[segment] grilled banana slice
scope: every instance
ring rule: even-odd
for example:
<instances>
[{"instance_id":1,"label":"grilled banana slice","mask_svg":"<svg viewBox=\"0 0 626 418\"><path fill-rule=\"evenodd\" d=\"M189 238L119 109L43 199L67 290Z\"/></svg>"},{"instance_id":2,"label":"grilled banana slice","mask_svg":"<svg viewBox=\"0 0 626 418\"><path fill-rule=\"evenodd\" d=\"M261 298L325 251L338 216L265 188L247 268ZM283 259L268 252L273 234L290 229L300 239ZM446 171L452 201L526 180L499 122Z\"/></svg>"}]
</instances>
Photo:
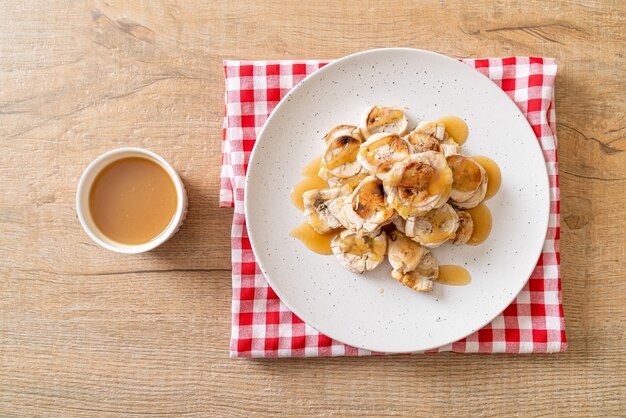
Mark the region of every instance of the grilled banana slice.
<instances>
[{"instance_id":1,"label":"grilled banana slice","mask_svg":"<svg viewBox=\"0 0 626 418\"><path fill-rule=\"evenodd\" d=\"M459 154L454 154L446 156L446 161L452 172L452 178L453 180L451 189L450 198L455 205L460 208L465 209L476 207L484 198L487 190L487 178L486 173L483 167L470 157L466 157Z\"/></svg>"},{"instance_id":2,"label":"grilled banana slice","mask_svg":"<svg viewBox=\"0 0 626 418\"><path fill-rule=\"evenodd\" d=\"M459 225L456 231L455 237L453 243L458 245L467 243L472 236L474 227L473 220L469 212L465 211L456 211L459 219Z\"/></svg>"},{"instance_id":3,"label":"grilled banana slice","mask_svg":"<svg viewBox=\"0 0 626 418\"><path fill-rule=\"evenodd\" d=\"M408 142L403 140L398 134L378 133L373 135L365 142L360 147L357 157L364 169L382 179L384 179L394 163L401 161L413 152L413 148Z\"/></svg>"},{"instance_id":4,"label":"grilled banana slice","mask_svg":"<svg viewBox=\"0 0 626 418\"><path fill-rule=\"evenodd\" d=\"M407 135L407 140L415 147L416 152L435 151L442 152L446 155L458 153L460 147L446 132L444 123L430 122L421 121L416 128Z\"/></svg>"},{"instance_id":5,"label":"grilled banana slice","mask_svg":"<svg viewBox=\"0 0 626 418\"><path fill-rule=\"evenodd\" d=\"M408 119L404 112L398 108L386 106L372 106L365 110L362 117L362 129L363 133L366 137L378 133L394 133L399 135L403 135L407 132L408 126Z\"/></svg>"},{"instance_id":6,"label":"grilled banana slice","mask_svg":"<svg viewBox=\"0 0 626 418\"><path fill-rule=\"evenodd\" d=\"M438 277L438 264L435 258L429 253L425 255L417 269L408 273L403 274L395 270L393 270L391 276L413 290L424 292L432 291L433 287L433 283Z\"/></svg>"},{"instance_id":7,"label":"grilled banana slice","mask_svg":"<svg viewBox=\"0 0 626 418\"><path fill-rule=\"evenodd\" d=\"M396 230L388 234L388 255L389 261L393 269L403 274L409 273L411 271L415 270L423 258L428 252L428 250L409 238L401 232Z\"/></svg>"},{"instance_id":8,"label":"grilled banana slice","mask_svg":"<svg viewBox=\"0 0 626 418\"><path fill-rule=\"evenodd\" d=\"M346 178L331 178L327 180L328 184L332 187L341 187L345 190L353 191L364 179L371 175L363 170L359 174Z\"/></svg>"},{"instance_id":9,"label":"grilled banana slice","mask_svg":"<svg viewBox=\"0 0 626 418\"><path fill-rule=\"evenodd\" d=\"M438 275L438 264L436 260L428 250L398 231L394 231L389 235L388 250L388 255L390 263L393 269L391 275L395 279L407 286L417 291L431 291L433 287L433 281L437 279Z\"/></svg>"},{"instance_id":10,"label":"grilled banana slice","mask_svg":"<svg viewBox=\"0 0 626 418\"><path fill-rule=\"evenodd\" d=\"M304 210L304 214L308 222L316 232L323 234L335 229L341 228L342 224L332 214L328 209L329 203L339 197L342 192L341 188L333 188L329 189L316 189L307 191L303 194Z\"/></svg>"},{"instance_id":11,"label":"grilled banana slice","mask_svg":"<svg viewBox=\"0 0 626 418\"><path fill-rule=\"evenodd\" d=\"M412 144L414 149L415 153L430 151L434 151L442 153L444 152L441 143L435 138L431 136L417 137L412 130L405 138L408 142Z\"/></svg>"},{"instance_id":12,"label":"grilled banana slice","mask_svg":"<svg viewBox=\"0 0 626 418\"><path fill-rule=\"evenodd\" d=\"M389 205L397 210L398 214L404 218L412 216L421 216L433 209L443 206L449 198L452 181L452 173L441 153L433 151L428 151L417 154L412 154L402 161L395 164L388 173L383 183Z\"/></svg>"},{"instance_id":13,"label":"grilled banana slice","mask_svg":"<svg viewBox=\"0 0 626 418\"><path fill-rule=\"evenodd\" d=\"M454 238L459 225L459 218L456 211L450 205L446 204L441 207L428 212L426 215L418 217L409 217L405 220L404 229L405 234L423 246L429 248L435 248L447 241Z\"/></svg>"},{"instance_id":14,"label":"grilled banana slice","mask_svg":"<svg viewBox=\"0 0 626 418\"><path fill-rule=\"evenodd\" d=\"M354 233L361 235L376 234L384 224L390 223L396 214L395 210L388 205L385 199L385 195L381 181L376 176L368 176L355 188L351 195L347 196L341 196L331 202L328 206L329 211L345 228Z\"/></svg>"},{"instance_id":15,"label":"grilled banana slice","mask_svg":"<svg viewBox=\"0 0 626 418\"><path fill-rule=\"evenodd\" d=\"M337 126L332 129L324 136L324 140L326 144L330 143L330 142L339 137L344 136L349 136L357 138L362 141L364 140L360 128L354 125L346 125L342 124Z\"/></svg>"},{"instance_id":16,"label":"grilled banana slice","mask_svg":"<svg viewBox=\"0 0 626 418\"><path fill-rule=\"evenodd\" d=\"M322 158L320 172L317 174L324 179L339 179L348 178L358 174L361 170L361 164L356 158L360 148L363 138L358 127L347 125L340 125L332 130L325 136L326 148Z\"/></svg>"},{"instance_id":17,"label":"grilled banana slice","mask_svg":"<svg viewBox=\"0 0 626 418\"><path fill-rule=\"evenodd\" d=\"M362 236L346 230L342 232L331 241L331 250L345 268L352 272L360 274L374 269L382 263L386 254L387 248L387 239L386 234L383 230L377 236Z\"/></svg>"}]
</instances>

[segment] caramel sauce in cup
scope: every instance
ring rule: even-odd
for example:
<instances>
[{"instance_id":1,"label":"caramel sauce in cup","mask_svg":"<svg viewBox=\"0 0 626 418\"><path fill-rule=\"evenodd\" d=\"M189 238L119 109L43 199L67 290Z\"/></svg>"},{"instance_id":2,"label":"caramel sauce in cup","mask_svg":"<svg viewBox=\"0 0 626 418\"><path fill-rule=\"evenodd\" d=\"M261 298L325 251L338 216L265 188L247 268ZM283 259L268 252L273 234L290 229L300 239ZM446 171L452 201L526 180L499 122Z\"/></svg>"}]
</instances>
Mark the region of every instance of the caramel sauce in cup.
<instances>
[{"instance_id":1,"label":"caramel sauce in cup","mask_svg":"<svg viewBox=\"0 0 626 418\"><path fill-rule=\"evenodd\" d=\"M182 224L187 210L187 198L184 186L175 170L160 156L147 150L138 148L121 148L105 153L90 164L83 174L77 190L77 213L82 226L92 240L104 248L121 253L139 253L151 250L159 246L175 234Z\"/></svg>"}]
</instances>

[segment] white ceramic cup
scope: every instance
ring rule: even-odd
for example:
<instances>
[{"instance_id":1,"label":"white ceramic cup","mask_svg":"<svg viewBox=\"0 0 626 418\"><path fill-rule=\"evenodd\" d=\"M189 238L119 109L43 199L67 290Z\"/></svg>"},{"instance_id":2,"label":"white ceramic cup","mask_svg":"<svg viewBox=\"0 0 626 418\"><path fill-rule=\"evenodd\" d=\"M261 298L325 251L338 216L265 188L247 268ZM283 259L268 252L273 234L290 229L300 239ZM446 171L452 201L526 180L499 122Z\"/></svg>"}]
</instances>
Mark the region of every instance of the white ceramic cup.
<instances>
[{"instance_id":1,"label":"white ceramic cup","mask_svg":"<svg viewBox=\"0 0 626 418\"><path fill-rule=\"evenodd\" d=\"M188 201L184 185L177 173L161 156L142 148L119 148L107 152L96 159L86 168L78 184L76 199L76 208L78 217L83 228L92 240L102 247L112 251L128 254L136 254L152 250L165 242L177 232L183 223L187 212ZM128 245L113 241L100 232L94 222L89 209L89 195L92 184L100 171L111 163L120 159L130 157L140 157L148 159L160 165L169 175L174 183L177 195L177 206L175 214L169 224L157 237L146 243L134 245Z\"/></svg>"}]
</instances>

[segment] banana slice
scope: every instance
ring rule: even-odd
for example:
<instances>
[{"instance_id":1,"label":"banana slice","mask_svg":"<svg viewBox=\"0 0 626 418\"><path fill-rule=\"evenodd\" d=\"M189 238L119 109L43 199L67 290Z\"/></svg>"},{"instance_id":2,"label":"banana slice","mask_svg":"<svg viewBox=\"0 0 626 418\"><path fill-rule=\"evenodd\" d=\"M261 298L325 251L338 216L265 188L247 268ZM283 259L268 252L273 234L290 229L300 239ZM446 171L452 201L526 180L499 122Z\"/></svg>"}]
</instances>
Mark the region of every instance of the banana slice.
<instances>
[{"instance_id":1,"label":"banana slice","mask_svg":"<svg viewBox=\"0 0 626 418\"><path fill-rule=\"evenodd\" d=\"M407 135L407 140L415 147L416 152L435 151L442 152L446 155L458 153L461 146L455 142L453 138L449 137L445 129L445 125L442 123L421 121L416 128Z\"/></svg>"},{"instance_id":2,"label":"banana slice","mask_svg":"<svg viewBox=\"0 0 626 418\"><path fill-rule=\"evenodd\" d=\"M438 276L438 264L436 260L428 250L398 231L394 231L389 235L388 250L388 255L390 263L393 269L391 275L395 279L407 286L417 291L431 291L433 287L433 280L436 280Z\"/></svg>"},{"instance_id":3,"label":"banana slice","mask_svg":"<svg viewBox=\"0 0 626 418\"><path fill-rule=\"evenodd\" d=\"M486 173L483 167L470 157L466 157L459 154L454 154L446 156L446 161L452 172L453 179L450 198L455 205L460 208L466 209L475 207L484 199L487 189L487 178Z\"/></svg>"},{"instance_id":4,"label":"banana slice","mask_svg":"<svg viewBox=\"0 0 626 418\"><path fill-rule=\"evenodd\" d=\"M304 210L304 214L308 222L316 232L323 234L335 229L341 228L342 224L337 219L328 209L329 203L339 197L342 192L341 188L332 188L330 189L314 189L303 193Z\"/></svg>"},{"instance_id":5,"label":"banana slice","mask_svg":"<svg viewBox=\"0 0 626 418\"><path fill-rule=\"evenodd\" d=\"M395 226L397 230L401 232L402 234L406 234L405 229L406 220L400 216L395 216L392 220L393 225Z\"/></svg>"},{"instance_id":6,"label":"banana slice","mask_svg":"<svg viewBox=\"0 0 626 418\"><path fill-rule=\"evenodd\" d=\"M396 213L395 210L388 205L385 199L385 195L381 181L376 176L368 176L359 184L350 196L340 196L329 204L328 208L331 214L347 229L354 233L361 235L376 234L382 226L391 222Z\"/></svg>"},{"instance_id":7,"label":"banana slice","mask_svg":"<svg viewBox=\"0 0 626 418\"><path fill-rule=\"evenodd\" d=\"M318 174L321 178L328 179L335 178L339 179L352 177L361 171L361 164L356 158L363 140L359 128L349 125L341 125L332 130L326 135L325 140L327 144L321 163L321 167Z\"/></svg>"},{"instance_id":8,"label":"banana slice","mask_svg":"<svg viewBox=\"0 0 626 418\"><path fill-rule=\"evenodd\" d=\"M387 240L386 233L382 231L374 237L368 236L362 236L346 230L342 232L331 241L331 247L332 251L346 269L352 272L360 274L374 269L381 264L384 259L387 249Z\"/></svg>"},{"instance_id":9,"label":"banana slice","mask_svg":"<svg viewBox=\"0 0 626 418\"><path fill-rule=\"evenodd\" d=\"M422 216L432 209L442 207L449 198L452 181L452 173L442 154L434 151L428 151L423 153L413 154L402 161L395 164L388 173L383 183L389 205L397 210L398 214L404 218L412 216Z\"/></svg>"},{"instance_id":10,"label":"banana slice","mask_svg":"<svg viewBox=\"0 0 626 418\"><path fill-rule=\"evenodd\" d=\"M428 151L433 151L442 153L444 152L441 143L435 138L431 136L420 137L416 137L413 130L404 138L413 145L415 153L425 152Z\"/></svg>"},{"instance_id":11,"label":"banana slice","mask_svg":"<svg viewBox=\"0 0 626 418\"><path fill-rule=\"evenodd\" d=\"M359 174L346 178L331 178L327 180L328 184L332 187L342 187L342 190L349 190L351 193L362 181L362 180L369 176L369 174L363 170Z\"/></svg>"},{"instance_id":12,"label":"banana slice","mask_svg":"<svg viewBox=\"0 0 626 418\"><path fill-rule=\"evenodd\" d=\"M401 232L397 230L388 234L388 255L389 261L393 269L398 271L403 274L409 273L411 271L415 270L423 258L428 252L428 250L409 238Z\"/></svg>"},{"instance_id":13,"label":"banana slice","mask_svg":"<svg viewBox=\"0 0 626 418\"><path fill-rule=\"evenodd\" d=\"M467 243L471 237L473 232L474 227L473 220L469 212L465 211L456 211L459 219L459 223L453 243L458 245Z\"/></svg>"},{"instance_id":14,"label":"banana slice","mask_svg":"<svg viewBox=\"0 0 626 418\"><path fill-rule=\"evenodd\" d=\"M382 179L384 179L394 163L401 161L413 152L413 147L406 141L396 134L378 133L373 135L365 142L360 147L357 157L364 169Z\"/></svg>"},{"instance_id":15,"label":"banana slice","mask_svg":"<svg viewBox=\"0 0 626 418\"><path fill-rule=\"evenodd\" d=\"M426 215L417 217L409 217L405 220L404 227L404 233L409 237L418 242L423 246L429 248L435 248L447 241L454 238L459 225L459 217L453 207L445 203L442 207L429 211Z\"/></svg>"},{"instance_id":16,"label":"banana slice","mask_svg":"<svg viewBox=\"0 0 626 418\"><path fill-rule=\"evenodd\" d=\"M403 274L395 270L391 272L392 277L399 281L408 287L421 292L428 292L433 290L433 283L438 277L438 264L435 258L429 253L424 256L424 257L416 270Z\"/></svg>"},{"instance_id":17,"label":"banana slice","mask_svg":"<svg viewBox=\"0 0 626 418\"><path fill-rule=\"evenodd\" d=\"M358 138L362 141L364 140L360 128L354 125L346 125L342 124L337 126L332 129L324 136L324 140L326 144L339 137L344 136L350 136Z\"/></svg>"},{"instance_id":18,"label":"banana slice","mask_svg":"<svg viewBox=\"0 0 626 418\"><path fill-rule=\"evenodd\" d=\"M404 112L398 108L386 106L372 106L365 110L362 117L362 129L363 133L366 137L378 133L394 133L399 135L403 135L407 132L408 126L408 119Z\"/></svg>"}]
</instances>

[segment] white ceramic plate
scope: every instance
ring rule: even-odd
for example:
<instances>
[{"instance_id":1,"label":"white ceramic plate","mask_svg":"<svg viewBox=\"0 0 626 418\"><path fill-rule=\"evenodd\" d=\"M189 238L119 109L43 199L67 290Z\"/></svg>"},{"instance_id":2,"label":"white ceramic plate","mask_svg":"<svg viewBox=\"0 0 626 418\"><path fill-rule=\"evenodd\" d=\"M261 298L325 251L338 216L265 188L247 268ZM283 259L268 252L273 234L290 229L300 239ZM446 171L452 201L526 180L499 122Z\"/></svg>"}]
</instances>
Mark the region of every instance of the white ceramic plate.
<instances>
[{"instance_id":1,"label":"white ceramic plate","mask_svg":"<svg viewBox=\"0 0 626 418\"><path fill-rule=\"evenodd\" d=\"M351 346L382 352L409 352L431 349L459 340L483 327L508 306L526 283L538 259L546 235L549 212L549 188L545 163L536 138L527 121L512 101L491 81L466 65L448 57L426 51L410 49L380 49L358 53L335 61L306 78L285 97L273 112L260 133L251 157L245 191L245 209L250 240L261 269L274 290L295 314L322 333ZM288 233L306 219L290 202L290 191L301 178L300 170L324 150L323 135L338 123L357 124L362 110L372 104L406 106L414 125L418 119L434 120L445 115L457 115L467 122L471 134L463 147L464 155L487 155L497 162L502 172L502 186L498 194L486 203L493 214L493 230L488 240L480 246L443 246L433 251L440 264L460 264L471 273L472 283L465 286L447 286L436 283L433 293L417 293L390 278L390 267L387 262L373 272L359 275L346 271L334 257L315 254Z\"/></svg>"}]
</instances>

